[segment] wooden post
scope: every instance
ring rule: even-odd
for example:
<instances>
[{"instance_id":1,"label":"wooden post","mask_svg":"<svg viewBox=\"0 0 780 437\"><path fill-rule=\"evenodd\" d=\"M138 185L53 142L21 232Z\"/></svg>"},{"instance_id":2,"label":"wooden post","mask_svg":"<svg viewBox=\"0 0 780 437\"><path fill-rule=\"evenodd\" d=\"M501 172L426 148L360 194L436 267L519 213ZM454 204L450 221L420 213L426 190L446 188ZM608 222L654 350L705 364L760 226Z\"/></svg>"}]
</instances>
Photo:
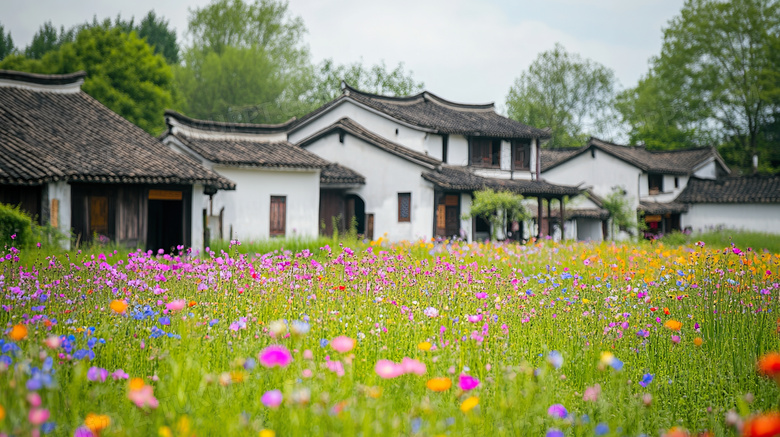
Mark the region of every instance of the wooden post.
<instances>
[{"instance_id":1,"label":"wooden post","mask_svg":"<svg viewBox=\"0 0 780 437\"><path fill-rule=\"evenodd\" d=\"M549 200L548 198L547 209L547 236L552 236L553 234L552 224L551 219L551 204L552 198L550 198Z\"/></svg>"},{"instance_id":2,"label":"wooden post","mask_svg":"<svg viewBox=\"0 0 780 437\"><path fill-rule=\"evenodd\" d=\"M536 199L538 200L537 223L538 227L537 232L537 239L541 239L542 235L542 231L543 209L543 200L540 196Z\"/></svg>"},{"instance_id":3,"label":"wooden post","mask_svg":"<svg viewBox=\"0 0 780 437\"><path fill-rule=\"evenodd\" d=\"M561 227L561 238L560 240L561 242L565 240L565 213L564 198L562 197L559 199L560 203L560 207Z\"/></svg>"}]
</instances>

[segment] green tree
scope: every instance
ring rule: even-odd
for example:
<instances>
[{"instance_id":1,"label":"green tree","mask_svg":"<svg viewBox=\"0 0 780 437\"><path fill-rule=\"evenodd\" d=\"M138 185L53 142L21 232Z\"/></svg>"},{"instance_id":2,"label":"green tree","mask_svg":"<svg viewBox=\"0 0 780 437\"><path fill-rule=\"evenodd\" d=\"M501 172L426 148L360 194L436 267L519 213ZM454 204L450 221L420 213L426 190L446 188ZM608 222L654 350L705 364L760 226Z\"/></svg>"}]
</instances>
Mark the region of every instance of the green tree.
<instances>
[{"instance_id":1,"label":"green tree","mask_svg":"<svg viewBox=\"0 0 780 437\"><path fill-rule=\"evenodd\" d=\"M468 217L480 217L491 223L491 240L496 239L498 229L506 229L506 224L513 221L521 221L529 217L522 204L523 196L507 191L495 191L491 189L482 190L474 192L470 213Z\"/></svg>"},{"instance_id":2,"label":"green tree","mask_svg":"<svg viewBox=\"0 0 780 437\"><path fill-rule=\"evenodd\" d=\"M311 97L316 107L338 97L341 93L341 85L342 79L351 86L362 91L383 95L396 96L407 96L423 90L424 84L415 80L411 71L407 73L402 62L393 69L389 71L384 62L366 68L361 62L344 65L337 65L330 59L325 59L319 66L315 83L312 88Z\"/></svg>"},{"instance_id":3,"label":"green tree","mask_svg":"<svg viewBox=\"0 0 780 437\"><path fill-rule=\"evenodd\" d=\"M636 212L631 207L625 192L622 188L615 188L612 192L604 198L603 206L610 214L610 238L614 241L619 231L625 231L632 235L638 228L636 217Z\"/></svg>"},{"instance_id":4,"label":"green tree","mask_svg":"<svg viewBox=\"0 0 780 437\"><path fill-rule=\"evenodd\" d=\"M183 65L175 69L175 78L180 97L180 109L189 115L201 118L217 118L255 122L281 122L292 116L305 114L312 106L306 102L305 95L310 90L313 77L308 50L301 39L305 31L301 18L289 16L287 3L282 1L264 0L249 4L239 0L218 0L203 8L191 11L188 32L193 43L183 51Z\"/></svg>"},{"instance_id":5,"label":"green tree","mask_svg":"<svg viewBox=\"0 0 780 437\"><path fill-rule=\"evenodd\" d=\"M760 162L767 163L771 145L764 140L762 130L772 123L772 118L778 107L780 91L778 67L780 24L780 3L776 0L687 0L679 15L672 20L664 31L664 41L660 55L652 59L650 71L635 89L622 94L618 106L624 120L630 125L630 134L635 141L643 141L653 148L699 145L722 144L731 151L732 164L749 169L752 155L760 155ZM671 138L672 144L663 144Z\"/></svg>"},{"instance_id":6,"label":"green tree","mask_svg":"<svg viewBox=\"0 0 780 437\"><path fill-rule=\"evenodd\" d=\"M65 43L57 50L48 52L39 60L13 55L0 62L0 68L48 74L62 74L82 70L88 73L82 88L85 92L125 118L152 134L160 133L164 126L164 110L172 105L172 71L161 56L155 55L149 45L135 35L123 33L119 28L107 28L100 26L82 29L73 43Z\"/></svg>"},{"instance_id":7,"label":"green tree","mask_svg":"<svg viewBox=\"0 0 780 437\"><path fill-rule=\"evenodd\" d=\"M0 23L0 60L12 54L16 51L10 32L6 33L4 28Z\"/></svg>"},{"instance_id":8,"label":"green tree","mask_svg":"<svg viewBox=\"0 0 780 437\"><path fill-rule=\"evenodd\" d=\"M589 136L612 137L615 120L613 108L617 82L613 72L609 69L591 60L583 59L578 55L569 53L558 43L554 49L541 53L532 63L527 71L522 73L511 88L507 97L508 117L538 128L550 128L552 136L547 147L570 147L583 145Z\"/></svg>"},{"instance_id":9,"label":"green tree","mask_svg":"<svg viewBox=\"0 0 780 437\"><path fill-rule=\"evenodd\" d=\"M170 28L168 21L161 17L157 17L154 11L150 11L141 21L135 30L140 38L145 39L148 44L154 48L154 52L163 56L169 64L178 64L179 60L179 48L175 29Z\"/></svg>"},{"instance_id":10,"label":"green tree","mask_svg":"<svg viewBox=\"0 0 780 437\"><path fill-rule=\"evenodd\" d=\"M48 52L58 49L60 46L60 39L57 30L50 21L43 24L39 30L34 35L31 44L25 48L24 54L27 58L36 59L40 59Z\"/></svg>"}]
</instances>

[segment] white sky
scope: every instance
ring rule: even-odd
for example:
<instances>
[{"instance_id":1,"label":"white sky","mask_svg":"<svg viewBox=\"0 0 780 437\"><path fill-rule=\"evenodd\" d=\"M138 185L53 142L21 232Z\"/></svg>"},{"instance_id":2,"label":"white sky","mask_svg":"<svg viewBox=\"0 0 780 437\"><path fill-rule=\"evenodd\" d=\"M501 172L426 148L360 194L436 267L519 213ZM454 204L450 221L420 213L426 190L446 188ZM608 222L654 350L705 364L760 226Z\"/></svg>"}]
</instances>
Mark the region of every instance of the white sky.
<instances>
[{"instance_id":1,"label":"white sky","mask_svg":"<svg viewBox=\"0 0 780 437\"><path fill-rule=\"evenodd\" d=\"M550 49L559 41L569 51L598 62L614 70L623 88L634 86L647 69L649 58L660 53L663 27L680 11L684 0L397 0L393 1L351 0L290 0L290 11L303 19L308 30L305 38L315 62L331 57L338 63L349 63L361 60L368 66L384 60L390 68L403 61L407 71L413 71L415 79L424 82L426 89L447 99L467 103L495 102L500 109L513 82L540 52ZM133 1L85 0L0 0L0 23L11 33L17 47L23 49L43 22L50 20L56 27L69 27L97 17L134 16L140 19L152 8L176 29L181 42L186 33L188 10L208 4L209 0L137 0Z\"/></svg>"}]
</instances>

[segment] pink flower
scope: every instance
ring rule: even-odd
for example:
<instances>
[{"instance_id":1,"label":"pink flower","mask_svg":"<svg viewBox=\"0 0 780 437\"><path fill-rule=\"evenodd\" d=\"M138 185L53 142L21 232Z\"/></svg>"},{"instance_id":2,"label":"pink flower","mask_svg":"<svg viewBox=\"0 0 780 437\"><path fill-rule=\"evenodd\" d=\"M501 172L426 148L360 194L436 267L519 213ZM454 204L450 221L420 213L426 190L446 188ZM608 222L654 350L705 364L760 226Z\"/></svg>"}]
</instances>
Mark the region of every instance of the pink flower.
<instances>
[{"instance_id":1,"label":"pink flower","mask_svg":"<svg viewBox=\"0 0 780 437\"><path fill-rule=\"evenodd\" d=\"M461 390L468 391L473 389L477 387L481 382L476 378L466 374L459 375L459 379L458 383Z\"/></svg>"},{"instance_id":2,"label":"pink flower","mask_svg":"<svg viewBox=\"0 0 780 437\"><path fill-rule=\"evenodd\" d=\"M139 408L143 408L148 407L155 409L159 406L158 400L154 397L153 393L153 389L150 385L146 385L141 388L136 390L130 390L128 394L128 398Z\"/></svg>"},{"instance_id":3,"label":"pink flower","mask_svg":"<svg viewBox=\"0 0 780 437\"><path fill-rule=\"evenodd\" d=\"M302 376L305 378L309 378L312 377L312 371L309 369L304 369L302 372Z\"/></svg>"},{"instance_id":4,"label":"pink flower","mask_svg":"<svg viewBox=\"0 0 780 437\"><path fill-rule=\"evenodd\" d=\"M267 391L261 396L261 401L264 405L269 408L277 408L282 402L283 396L280 390L276 389L276 390Z\"/></svg>"},{"instance_id":5,"label":"pink flower","mask_svg":"<svg viewBox=\"0 0 780 437\"><path fill-rule=\"evenodd\" d=\"M50 414L47 409L36 408L32 408L29 413L28 418L29 422L35 426L40 426L48 420Z\"/></svg>"},{"instance_id":6,"label":"pink flower","mask_svg":"<svg viewBox=\"0 0 780 437\"><path fill-rule=\"evenodd\" d=\"M117 370L113 372L110 376L115 380L122 379L128 379L129 375L122 370L124 369L117 369Z\"/></svg>"},{"instance_id":7,"label":"pink flower","mask_svg":"<svg viewBox=\"0 0 780 437\"><path fill-rule=\"evenodd\" d=\"M333 339L330 344L332 348L338 352L343 353L348 352L354 348L355 344L355 340L349 337L344 336L340 336Z\"/></svg>"},{"instance_id":8,"label":"pink flower","mask_svg":"<svg viewBox=\"0 0 780 437\"><path fill-rule=\"evenodd\" d=\"M53 335L49 336L45 341L46 346L52 349L56 349L61 346L61 341L60 337Z\"/></svg>"},{"instance_id":9,"label":"pink flower","mask_svg":"<svg viewBox=\"0 0 780 437\"><path fill-rule=\"evenodd\" d=\"M97 382L97 381L101 382L105 381L108 375L108 371L105 369L93 366L88 370L87 375L87 379L90 381Z\"/></svg>"},{"instance_id":10,"label":"pink flower","mask_svg":"<svg viewBox=\"0 0 780 437\"><path fill-rule=\"evenodd\" d=\"M187 304L185 300L183 299L178 299L166 304L166 309L170 311L177 311L181 310L185 308Z\"/></svg>"},{"instance_id":11,"label":"pink flower","mask_svg":"<svg viewBox=\"0 0 780 437\"><path fill-rule=\"evenodd\" d=\"M378 360L375 366L375 371L381 378L388 379L394 378L399 376L403 374L403 367L389 360Z\"/></svg>"},{"instance_id":12,"label":"pink flower","mask_svg":"<svg viewBox=\"0 0 780 437\"><path fill-rule=\"evenodd\" d=\"M680 340L681 340L679 336L675 335L672 335L671 339L674 344L679 344Z\"/></svg>"},{"instance_id":13,"label":"pink flower","mask_svg":"<svg viewBox=\"0 0 780 437\"><path fill-rule=\"evenodd\" d=\"M345 373L343 365L340 360L330 360L326 362L326 364L327 368L332 372L336 373L339 377L343 376Z\"/></svg>"},{"instance_id":14,"label":"pink flower","mask_svg":"<svg viewBox=\"0 0 780 437\"><path fill-rule=\"evenodd\" d=\"M477 315L468 315L467 318L468 322L473 323L477 323L482 321L483 319L482 313Z\"/></svg>"},{"instance_id":15,"label":"pink flower","mask_svg":"<svg viewBox=\"0 0 780 437\"><path fill-rule=\"evenodd\" d=\"M307 360L312 360L313 358L313 353L310 349L306 349L303 353L303 358Z\"/></svg>"},{"instance_id":16,"label":"pink flower","mask_svg":"<svg viewBox=\"0 0 780 437\"><path fill-rule=\"evenodd\" d=\"M33 408L38 408L41 404L41 398L39 394L34 392L32 392L27 395L27 400Z\"/></svg>"},{"instance_id":17,"label":"pink flower","mask_svg":"<svg viewBox=\"0 0 780 437\"><path fill-rule=\"evenodd\" d=\"M598 398L601 392L601 388L599 384L595 384L594 386L588 387L586 388L583 396L583 400L586 401L595 402Z\"/></svg>"},{"instance_id":18,"label":"pink flower","mask_svg":"<svg viewBox=\"0 0 780 437\"><path fill-rule=\"evenodd\" d=\"M406 357L402 359L401 365L402 371L407 374L412 373L422 377L426 372L426 365L420 361Z\"/></svg>"},{"instance_id":19,"label":"pink flower","mask_svg":"<svg viewBox=\"0 0 780 437\"><path fill-rule=\"evenodd\" d=\"M292 356L288 349L281 345L270 345L261 351L259 355L259 360L262 365L268 368L276 366L285 367L290 364L292 360Z\"/></svg>"}]
</instances>

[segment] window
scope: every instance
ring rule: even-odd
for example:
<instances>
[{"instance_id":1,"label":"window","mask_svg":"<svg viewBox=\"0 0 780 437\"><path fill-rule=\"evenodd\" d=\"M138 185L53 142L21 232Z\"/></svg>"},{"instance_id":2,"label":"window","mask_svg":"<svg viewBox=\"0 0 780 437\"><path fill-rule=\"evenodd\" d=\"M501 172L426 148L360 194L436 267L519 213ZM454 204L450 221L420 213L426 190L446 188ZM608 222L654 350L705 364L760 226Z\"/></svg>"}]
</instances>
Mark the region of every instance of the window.
<instances>
[{"instance_id":1,"label":"window","mask_svg":"<svg viewBox=\"0 0 780 437\"><path fill-rule=\"evenodd\" d=\"M398 193L398 222L411 222L411 193Z\"/></svg>"},{"instance_id":2,"label":"window","mask_svg":"<svg viewBox=\"0 0 780 437\"><path fill-rule=\"evenodd\" d=\"M447 163L448 148L448 138L449 138L447 134L442 135L442 161L443 163Z\"/></svg>"},{"instance_id":3,"label":"window","mask_svg":"<svg viewBox=\"0 0 780 437\"><path fill-rule=\"evenodd\" d=\"M648 174L648 186L649 194L652 195L658 194L663 192L663 174Z\"/></svg>"},{"instance_id":4,"label":"window","mask_svg":"<svg viewBox=\"0 0 780 437\"><path fill-rule=\"evenodd\" d=\"M494 168L500 168L500 159L501 141L497 139L477 138L471 138L471 164L475 166Z\"/></svg>"},{"instance_id":5,"label":"window","mask_svg":"<svg viewBox=\"0 0 780 437\"><path fill-rule=\"evenodd\" d=\"M514 170L530 170L530 161L531 147L530 142L522 141L513 141L514 166Z\"/></svg>"},{"instance_id":6,"label":"window","mask_svg":"<svg viewBox=\"0 0 780 437\"><path fill-rule=\"evenodd\" d=\"M271 196L270 215L270 236L284 236L286 229L286 196Z\"/></svg>"},{"instance_id":7,"label":"window","mask_svg":"<svg viewBox=\"0 0 780 437\"><path fill-rule=\"evenodd\" d=\"M90 234L107 235L108 233L108 197L104 196L89 196L89 220Z\"/></svg>"},{"instance_id":8,"label":"window","mask_svg":"<svg viewBox=\"0 0 780 437\"><path fill-rule=\"evenodd\" d=\"M675 188L679 188L679 179L680 178L676 177L674 179L674 184Z\"/></svg>"}]
</instances>

